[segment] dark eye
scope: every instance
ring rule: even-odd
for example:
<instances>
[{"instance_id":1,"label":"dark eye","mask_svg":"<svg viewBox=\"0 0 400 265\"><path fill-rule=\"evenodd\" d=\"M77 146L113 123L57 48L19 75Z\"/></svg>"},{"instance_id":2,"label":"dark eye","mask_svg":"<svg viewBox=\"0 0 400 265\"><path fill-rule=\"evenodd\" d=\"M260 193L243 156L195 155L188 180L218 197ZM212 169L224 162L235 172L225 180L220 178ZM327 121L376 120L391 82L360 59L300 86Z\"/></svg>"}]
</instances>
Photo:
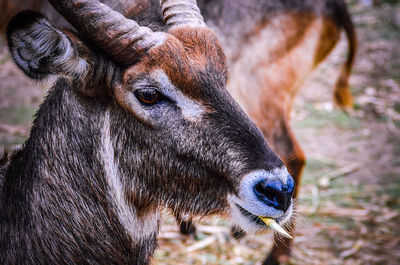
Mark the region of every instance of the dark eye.
<instances>
[{"instance_id":1,"label":"dark eye","mask_svg":"<svg viewBox=\"0 0 400 265\"><path fill-rule=\"evenodd\" d=\"M140 102L145 105L152 105L156 104L159 100L160 99L160 95L158 91L156 89L150 88L146 88L142 89L139 89L135 91L135 95Z\"/></svg>"}]
</instances>

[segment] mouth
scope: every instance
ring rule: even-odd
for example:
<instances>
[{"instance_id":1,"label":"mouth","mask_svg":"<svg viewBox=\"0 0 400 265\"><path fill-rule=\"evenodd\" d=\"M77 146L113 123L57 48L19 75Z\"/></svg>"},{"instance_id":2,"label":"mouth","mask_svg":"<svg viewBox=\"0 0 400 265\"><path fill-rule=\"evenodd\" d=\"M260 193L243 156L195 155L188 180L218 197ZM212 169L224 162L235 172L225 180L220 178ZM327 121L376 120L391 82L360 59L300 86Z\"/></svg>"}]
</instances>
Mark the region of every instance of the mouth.
<instances>
[{"instance_id":1,"label":"mouth","mask_svg":"<svg viewBox=\"0 0 400 265\"><path fill-rule=\"evenodd\" d=\"M263 226L267 226L260 218L260 217L251 213L239 205L237 204L235 204L238 208L241 213L250 221L258 225ZM284 216L278 218L274 217L264 216L263 217L271 218L272 219L280 225L285 218Z\"/></svg>"},{"instance_id":2,"label":"mouth","mask_svg":"<svg viewBox=\"0 0 400 265\"><path fill-rule=\"evenodd\" d=\"M280 222L284 223L283 218L284 220L284 217L276 218L267 217L263 216L258 216L251 213L239 205L235 203L235 204L238 208L241 214L251 223L255 224L263 229L268 228L286 237L291 238L292 238L279 224Z\"/></svg>"},{"instance_id":3,"label":"mouth","mask_svg":"<svg viewBox=\"0 0 400 265\"><path fill-rule=\"evenodd\" d=\"M241 214L246 217L249 221L263 227L267 227L266 225L258 216L251 213L239 205L237 204L235 204L238 208Z\"/></svg>"}]
</instances>

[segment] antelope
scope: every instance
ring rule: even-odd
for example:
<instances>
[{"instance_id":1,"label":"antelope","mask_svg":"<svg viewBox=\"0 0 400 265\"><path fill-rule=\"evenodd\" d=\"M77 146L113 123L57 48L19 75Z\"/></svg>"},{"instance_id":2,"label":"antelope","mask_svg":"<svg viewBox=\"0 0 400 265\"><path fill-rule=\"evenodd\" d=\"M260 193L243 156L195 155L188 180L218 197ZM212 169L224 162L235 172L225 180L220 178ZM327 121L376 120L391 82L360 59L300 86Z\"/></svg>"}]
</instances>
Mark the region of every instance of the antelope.
<instances>
[{"instance_id":1,"label":"antelope","mask_svg":"<svg viewBox=\"0 0 400 265\"><path fill-rule=\"evenodd\" d=\"M293 0L289 1L257 0L236 1L220 0L199 0L198 4L206 23L216 34L226 55L228 78L226 86L229 92L260 129L264 137L273 151L277 152L298 185L305 162L305 155L295 137L290 124L290 114L294 99L300 88L303 81L327 56L339 40L341 31L344 30L349 43L349 52L335 87L334 98L339 107L345 109L352 106L352 97L348 87L348 81L356 53L356 38L352 22L344 2L340 0L329 0L307 1ZM156 0L128 1L120 0L118 1L103 1L121 14L157 31L167 30L162 22L162 16ZM5 0L2 4L2 10L8 10L0 23L0 30L9 17L22 8L32 8L44 12L61 26L66 24L44 0L33 1ZM292 243L290 239L279 239L263 264L286 262L289 256ZM103 48L103 52L109 51L99 45L97 39L90 38L82 39L73 33L62 31L66 36L87 50L97 52L99 48ZM181 231L185 233L194 232L194 227L188 218L181 219L179 211L175 211L181 222ZM102 70L107 59L102 57L95 62ZM235 228L236 234L243 235L243 223ZM93 89L84 89L83 94L88 95L98 92ZM60 71L57 73L75 82L70 73L66 75ZM88 33L80 31L80 27L72 23L85 38ZM293 190L293 197L297 197L299 185ZM107 82L113 78L107 76ZM96 67L93 60L92 67Z\"/></svg>"},{"instance_id":2,"label":"antelope","mask_svg":"<svg viewBox=\"0 0 400 265\"><path fill-rule=\"evenodd\" d=\"M8 25L7 36L10 52L15 63L26 75L35 80L42 80L54 74L58 78L37 112L29 137L21 149L2 161L0 204L1 264L149 264L156 245L161 209L167 208L179 216L202 216L228 212L240 227L250 233L266 231L267 227L257 216L268 217L281 224L289 220L293 211L292 197L294 182L283 163L268 146L261 132L237 104L226 90L227 74L226 58L215 34L206 27L195 0L162 0L159 13L163 15L144 26L147 17L130 19L96 0L49 0L55 8L78 32L56 28L40 12L24 11L16 15Z\"/></svg>"}]
</instances>

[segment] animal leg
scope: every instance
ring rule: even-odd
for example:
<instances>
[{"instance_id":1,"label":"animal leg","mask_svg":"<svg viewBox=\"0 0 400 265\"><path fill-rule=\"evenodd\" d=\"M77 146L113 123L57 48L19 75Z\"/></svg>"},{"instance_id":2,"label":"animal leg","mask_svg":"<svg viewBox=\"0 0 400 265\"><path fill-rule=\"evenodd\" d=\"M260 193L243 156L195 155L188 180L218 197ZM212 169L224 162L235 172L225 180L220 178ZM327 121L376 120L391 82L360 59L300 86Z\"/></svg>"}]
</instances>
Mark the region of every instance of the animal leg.
<instances>
[{"instance_id":1,"label":"animal leg","mask_svg":"<svg viewBox=\"0 0 400 265\"><path fill-rule=\"evenodd\" d=\"M280 155L292 176L296 184L293 196L294 200L297 197L299 190L301 175L305 165L305 156L303 151L295 138L290 126L286 121L282 121L280 130L272 138L272 144L276 150L273 150ZM274 239L276 243L271 252L262 265L283 264L289 261L293 239L279 237L275 235ZM292 222L286 227L289 234L293 235L294 231L294 222Z\"/></svg>"},{"instance_id":2,"label":"animal leg","mask_svg":"<svg viewBox=\"0 0 400 265\"><path fill-rule=\"evenodd\" d=\"M185 235L195 235L196 233L196 227L193 222L191 218L187 219L183 218L179 215L175 215L175 217L179 226L180 230L181 233Z\"/></svg>"}]
</instances>

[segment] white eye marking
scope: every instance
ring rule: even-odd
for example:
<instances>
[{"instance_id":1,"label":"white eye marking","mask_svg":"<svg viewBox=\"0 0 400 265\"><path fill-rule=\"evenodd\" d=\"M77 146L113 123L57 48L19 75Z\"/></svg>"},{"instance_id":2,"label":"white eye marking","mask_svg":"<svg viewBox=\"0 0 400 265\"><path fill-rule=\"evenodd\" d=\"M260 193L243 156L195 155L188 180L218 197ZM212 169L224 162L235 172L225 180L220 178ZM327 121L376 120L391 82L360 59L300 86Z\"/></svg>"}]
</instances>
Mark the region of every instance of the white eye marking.
<instances>
[{"instance_id":1,"label":"white eye marking","mask_svg":"<svg viewBox=\"0 0 400 265\"><path fill-rule=\"evenodd\" d=\"M160 87L163 87L162 92L168 97L175 101L178 107L180 108L185 119L189 120L194 122L201 118L201 117L205 111L203 106L198 102L191 99L186 96L177 88L173 85L164 71L158 69L151 73L151 75L156 81L160 83Z\"/></svg>"}]
</instances>

